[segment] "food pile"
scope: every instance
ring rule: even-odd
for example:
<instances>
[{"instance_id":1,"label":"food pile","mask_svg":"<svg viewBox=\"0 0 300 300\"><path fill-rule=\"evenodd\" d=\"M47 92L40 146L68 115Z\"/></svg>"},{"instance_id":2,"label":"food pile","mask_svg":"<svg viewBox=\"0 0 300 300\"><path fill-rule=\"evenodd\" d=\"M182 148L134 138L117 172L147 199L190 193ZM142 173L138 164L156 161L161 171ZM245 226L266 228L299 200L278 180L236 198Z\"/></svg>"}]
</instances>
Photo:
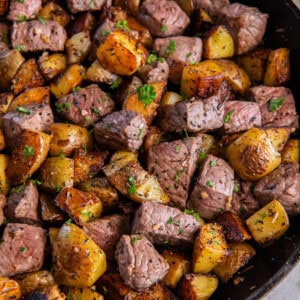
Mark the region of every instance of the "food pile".
<instances>
[{"instance_id":1,"label":"food pile","mask_svg":"<svg viewBox=\"0 0 300 300\"><path fill-rule=\"evenodd\" d=\"M256 8L237 3L230 4L227 0L170 0L81 0L52 1L32 0L3 0L0 5L0 151L0 223L1 227L0 260L0 299L7 299L178 299L189 300L210 298L221 282L228 282L254 256L258 247L266 247L284 235L289 227L289 215L300 214L299 139L292 136L299 126L293 93L285 85L290 79L289 48L269 49L262 47L268 16Z\"/></svg>"}]
</instances>

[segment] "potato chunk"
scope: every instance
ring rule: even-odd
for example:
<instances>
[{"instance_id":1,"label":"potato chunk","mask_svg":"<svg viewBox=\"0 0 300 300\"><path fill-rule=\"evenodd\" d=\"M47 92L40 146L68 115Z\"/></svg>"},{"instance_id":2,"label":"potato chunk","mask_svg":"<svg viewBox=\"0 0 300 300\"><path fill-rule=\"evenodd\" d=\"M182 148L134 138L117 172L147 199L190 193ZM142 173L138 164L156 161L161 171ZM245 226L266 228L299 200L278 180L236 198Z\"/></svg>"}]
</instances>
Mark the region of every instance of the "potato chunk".
<instances>
[{"instance_id":1,"label":"potato chunk","mask_svg":"<svg viewBox=\"0 0 300 300\"><path fill-rule=\"evenodd\" d=\"M292 139L288 141L284 148L282 152L282 163L299 163L300 161L300 139Z\"/></svg>"},{"instance_id":2,"label":"potato chunk","mask_svg":"<svg viewBox=\"0 0 300 300\"><path fill-rule=\"evenodd\" d=\"M10 190L10 186L9 179L6 173L6 170L10 162L10 158L11 159L9 155L0 153L0 193L3 194L7 195L8 194Z\"/></svg>"},{"instance_id":3,"label":"potato chunk","mask_svg":"<svg viewBox=\"0 0 300 300\"><path fill-rule=\"evenodd\" d=\"M281 203L277 200L273 200L266 205L251 216L245 221L254 239L262 246L267 246L274 242L274 241L278 239L286 232L289 227L289 221L288 216L284 208Z\"/></svg>"},{"instance_id":4,"label":"potato chunk","mask_svg":"<svg viewBox=\"0 0 300 300\"><path fill-rule=\"evenodd\" d=\"M106 258L105 254L99 246L79 227L71 223L65 223L61 228L57 237L53 245L53 259L54 275L55 281L59 284L74 287L83 288L92 286L96 281L106 270Z\"/></svg>"},{"instance_id":5,"label":"potato chunk","mask_svg":"<svg viewBox=\"0 0 300 300\"><path fill-rule=\"evenodd\" d=\"M16 299L14 300L20 299L22 295L21 292L20 286L17 281L14 280L7 277L0 277L0 299L6 300L7 299Z\"/></svg>"}]
</instances>

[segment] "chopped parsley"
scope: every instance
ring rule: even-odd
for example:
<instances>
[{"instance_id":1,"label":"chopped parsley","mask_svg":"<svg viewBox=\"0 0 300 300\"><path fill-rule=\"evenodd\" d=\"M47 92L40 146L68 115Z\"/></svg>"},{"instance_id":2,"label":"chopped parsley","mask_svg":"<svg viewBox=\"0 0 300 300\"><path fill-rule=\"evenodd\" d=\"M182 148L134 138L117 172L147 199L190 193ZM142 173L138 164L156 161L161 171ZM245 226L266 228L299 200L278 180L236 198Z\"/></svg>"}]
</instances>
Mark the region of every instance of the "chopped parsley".
<instances>
[{"instance_id":1,"label":"chopped parsley","mask_svg":"<svg viewBox=\"0 0 300 300\"><path fill-rule=\"evenodd\" d=\"M105 29L101 30L101 34L100 32L101 36L105 36L109 34L111 32L108 30Z\"/></svg>"},{"instance_id":2,"label":"chopped parsley","mask_svg":"<svg viewBox=\"0 0 300 300\"><path fill-rule=\"evenodd\" d=\"M120 29L126 30L129 31L130 29L128 25L128 24L127 20L120 20L116 22L115 27L115 28Z\"/></svg>"},{"instance_id":3,"label":"chopped parsley","mask_svg":"<svg viewBox=\"0 0 300 300\"><path fill-rule=\"evenodd\" d=\"M269 108L270 112L274 112L278 110L283 104L285 99L282 97L279 98L270 100L269 104Z\"/></svg>"},{"instance_id":4,"label":"chopped parsley","mask_svg":"<svg viewBox=\"0 0 300 300\"><path fill-rule=\"evenodd\" d=\"M178 233L178 234L182 235L184 233L184 229L181 227L180 226Z\"/></svg>"},{"instance_id":5,"label":"chopped parsley","mask_svg":"<svg viewBox=\"0 0 300 300\"><path fill-rule=\"evenodd\" d=\"M143 103L144 107L146 107L151 104L156 97L156 92L154 86L146 84L142 86L139 86L137 89L138 96L138 100Z\"/></svg>"},{"instance_id":6,"label":"chopped parsley","mask_svg":"<svg viewBox=\"0 0 300 300\"><path fill-rule=\"evenodd\" d=\"M23 156L26 157L30 157L34 155L34 148L28 145L25 145L24 149L22 151Z\"/></svg>"},{"instance_id":7,"label":"chopped parsley","mask_svg":"<svg viewBox=\"0 0 300 300\"><path fill-rule=\"evenodd\" d=\"M17 0L17 2L22 3L26 2L24 1L26 0Z\"/></svg>"},{"instance_id":8,"label":"chopped parsley","mask_svg":"<svg viewBox=\"0 0 300 300\"><path fill-rule=\"evenodd\" d=\"M56 105L56 111L59 113L63 111L64 110L68 110L70 106L70 103L68 102L64 102L66 103L60 103Z\"/></svg>"},{"instance_id":9,"label":"chopped parsley","mask_svg":"<svg viewBox=\"0 0 300 300\"><path fill-rule=\"evenodd\" d=\"M157 56L156 54L152 53L150 54L149 55L147 59L147 64L150 64L156 61L158 57Z\"/></svg>"},{"instance_id":10,"label":"chopped parsley","mask_svg":"<svg viewBox=\"0 0 300 300\"><path fill-rule=\"evenodd\" d=\"M166 32L168 28L167 27L164 23L161 27L161 31L164 32Z\"/></svg>"},{"instance_id":11,"label":"chopped parsley","mask_svg":"<svg viewBox=\"0 0 300 300\"><path fill-rule=\"evenodd\" d=\"M134 237L132 238L131 239L131 244L134 245L135 245L136 241L138 240L142 240L142 237Z\"/></svg>"},{"instance_id":12,"label":"chopped parsley","mask_svg":"<svg viewBox=\"0 0 300 300\"><path fill-rule=\"evenodd\" d=\"M208 180L206 183L206 185L210 187L214 187L215 185L215 184L212 180Z\"/></svg>"},{"instance_id":13,"label":"chopped parsley","mask_svg":"<svg viewBox=\"0 0 300 300\"><path fill-rule=\"evenodd\" d=\"M62 152L60 152L58 156L62 158L66 157L65 156L65 154L62 150Z\"/></svg>"},{"instance_id":14,"label":"chopped parsley","mask_svg":"<svg viewBox=\"0 0 300 300\"><path fill-rule=\"evenodd\" d=\"M127 190L130 195L134 195L136 192L136 183L134 177L130 176L128 178L128 185L129 185Z\"/></svg>"},{"instance_id":15,"label":"chopped parsley","mask_svg":"<svg viewBox=\"0 0 300 300\"><path fill-rule=\"evenodd\" d=\"M211 160L209 164L210 168L211 167L217 166L217 161L213 160Z\"/></svg>"},{"instance_id":16,"label":"chopped parsley","mask_svg":"<svg viewBox=\"0 0 300 300\"><path fill-rule=\"evenodd\" d=\"M180 226L180 222L178 221L176 221L172 218L174 217L169 217L168 222L167 220L167 224L172 224L178 226Z\"/></svg>"},{"instance_id":17,"label":"chopped parsley","mask_svg":"<svg viewBox=\"0 0 300 300\"><path fill-rule=\"evenodd\" d=\"M233 192L237 193L239 190L238 184L236 183L234 183Z\"/></svg>"},{"instance_id":18,"label":"chopped parsley","mask_svg":"<svg viewBox=\"0 0 300 300\"><path fill-rule=\"evenodd\" d=\"M183 130L186 138L189 138L189 133L188 135L187 129L185 129Z\"/></svg>"},{"instance_id":19,"label":"chopped parsley","mask_svg":"<svg viewBox=\"0 0 300 300\"><path fill-rule=\"evenodd\" d=\"M18 18L18 22L25 22L29 19L24 15L19 15Z\"/></svg>"},{"instance_id":20,"label":"chopped parsley","mask_svg":"<svg viewBox=\"0 0 300 300\"><path fill-rule=\"evenodd\" d=\"M235 111L236 110L231 110L230 112L225 115L224 119L224 123L228 123L233 115L234 115Z\"/></svg>"},{"instance_id":21,"label":"chopped parsley","mask_svg":"<svg viewBox=\"0 0 300 300\"><path fill-rule=\"evenodd\" d=\"M179 153L181 149L181 145L177 145L175 149L175 152L178 153Z\"/></svg>"},{"instance_id":22,"label":"chopped parsley","mask_svg":"<svg viewBox=\"0 0 300 300\"><path fill-rule=\"evenodd\" d=\"M199 156L200 159L204 159L207 158L207 153L203 151L200 151Z\"/></svg>"},{"instance_id":23,"label":"chopped parsley","mask_svg":"<svg viewBox=\"0 0 300 300\"><path fill-rule=\"evenodd\" d=\"M196 220L199 220L200 218L199 213L194 209L185 209L184 212L186 214L192 215Z\"/></svg>"},{"instance_id":24,"label":"chopped parsley","mask_svg":"<svg viewBox=\"0 0 300 300\"><path fill-rule=\"evenodd\" d=\"M87 212L81 212L81 216L82 215L89 218L91 216L91 212L89 211L85 211Z\"/></svg>"},{"instance_id":25,"label":"chopped parsley","mask_svg":"<svg viewBox=\"0 0 300 300\"><path fill-rule=\"evenodd\" d=\"M9 45L9 43L8 30L4 31L2 34L1 41L6 44Z\"/></svg>"},{"instance_id":26,"label":"chopped parsley","mask_svg":"<svg viewBox=\"0 0 300 300\"><path fill-rule=\"evenodd\" d=\"M186 56L188 59L191 55L192 57L192 52L188 52L190 53L186 54Z\"/></svg>"},{"instance_id":27,"label":"chopped parsley","mask_svg":"<svg viewBox=\"0 0 300 300\"><path fill-rule=\"evenodd\" d=\"M32 110L27 109L24 107L18 106L16 109L16 111L23 114L30 115L32 114Z\"/></svg>"},{"instance_id":28,"label":"chopped parsley","mask_svg":"<svg viewBox=\"0 0 300 300\"><path fill-rule=\"evenodd\" d=\"M116 80L110 85L110 89L114 89L118 88L121 82L118 78L117 80Z\"/></svg>"},{"instance_id":29,"label":"chopped parsley","mask_svg":"<svg viewBox=\"0 0 300 300\"><path fill-rule=\"evenodd\" d=\"M179 182L180 175L181 176L184 172L184 170L180 170L176 172L175 181L175 182Z\"/></svg>"},{"instance_id":30,"label":"chopped parsley","mask_svg":"<svg viewBox=\"0 0 300 300\"><path fill-rule=\"evenodd\" d=\"M43 19L43 18L39 16L38 19L42 25L45 25L46 21L45 23L45 19Z\"/></svg>"},{"instance_id":31,"label":"chopped parsley","mask_svg":"<svg viewBox=\"0 0 300 300\"><path fill-rule=\"evenodd\" d=\"M33 184L40 185L42 184L41 181L40 181L36 179L32 179L30 180Z\"/></svg>"},{"instance_id":32,"label":"chopped parsley","mask_svg":"<svg viewBox=\"0 0 300 300\"><path fill-rule=\"evenodd\" d=\"M144 127L140 129L138 133L137 137L139 140L142 136L144 131Z\"/></svg>"},{"instance_id":33,"label":"chopped parsley","mask_svg":"<svg viewBox=\"0 0 300 300\"><path fill-rule=\"evenodd\" d=\"M55 187L57 188L55 189L58 194L61 190L61 187L59 185Z\"/></svg>"},{"instance_id":34,"label":"chopped parsley","mask_svg":"<svg viewBox=\"0 0 300 300\"><path fill-rule=\"evenodd\" d=\"M16 45L15 49L19 51L23 51L23 46L21 45Z\"/></svg>"},{"instance_id":35,"label":"chopped parsley","mask_svg":"<svg viewBox=\"0 0 300 300\"><path fill-rule=\"evenodd\" d=\"M20 247L19 250L20 253L23 253L27 251L28 250L27 247Z\"/></svg>"},{"instance_id":36,"label":"chopped parsley","mask_svg":"<svg viewBox=\"0 0 300 300\"><path fill-rule=\"evenodd\" d=\"M78 92L81 88L80 86L79 86L75 87L72 89L73 94L74 93Z\"/></svg>"},{"instance_id":37,"label":"chopped parsley","mask_svg":"<svg viewBox=\"0 0 300 300\"><path fill-rule=\"evenodd\" d=\"M71 218L69 219L65 222L65 224L70 225L72 223L72 219Z\"/></svg>"},{"instance_id":38,"label":"chopped parsley","mask_svg":"<svg viewBox=\"0 0 300 300\"><path fill-rule=\"evenodd\" d=\"M94 114L101 115L101 110L95 106L92 108L92 111Z\"/></svg>"},{"instance_id":39,"label":"chopped parsley","mask_svg":"<svg viewBox=\"0 0 300 300\"><path fill-rule=\"evenodd\" d=\"M170 56L176 49L176 45L174 40L170 40L168 47L166 51L167 56Z\"/></svg>"}]
</instances>

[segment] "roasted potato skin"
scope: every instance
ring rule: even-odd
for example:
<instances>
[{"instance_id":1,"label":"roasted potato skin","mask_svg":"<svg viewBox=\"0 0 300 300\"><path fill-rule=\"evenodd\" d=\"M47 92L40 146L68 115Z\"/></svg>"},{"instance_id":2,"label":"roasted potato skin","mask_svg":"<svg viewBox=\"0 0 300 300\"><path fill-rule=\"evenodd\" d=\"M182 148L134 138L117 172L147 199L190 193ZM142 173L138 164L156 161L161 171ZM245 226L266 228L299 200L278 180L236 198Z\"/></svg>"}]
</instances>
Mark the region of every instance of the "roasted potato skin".
<instances>
[{"instance_id":1,"label":"roasted potato skin","mask_svg":"<svg viewBox=\"0 0 300 300\"><path fill-rule=\"evenodd\" d=\"M25 130L21 135L17 141L17 145L12 152L12 156L6 171L8 177L12 185L17 185L23 183L27 179L34 173L36 172L45 160L48 154L50 146L51 136L45 133ZM26 149L30 149L30 153L26 153Z\"/></svg>"},{"instance_id":2,"label":"roasted potato skin","mask_svg":"<svg viewBox=\"0 0 300 300\"><path fill-rule=\"evenodd\" d=\"M20 299L22 295L21 290L19 283L15 280L11 279L7 277L0 277L0 299L6 300L7 299Z\"/></svg>"},{"instance_id":3,"label":"roasted potato skin","mask_svg":"<svg viewBox=\"0 0 300 300\"><path fill-rule=\"evenodd\" d=\"M292 139L288 141L287 142L283 150L282 151L282 163L299 163L300 161L300 139Z\"/></svg>"},{"instance_id":4,"label":"roasted potato skin","mask_svg":"<svg viewBox=\"0 0 300 300\"><path fill-rule=\"evenodd\" d=\"M10 187L10 184L9 177L7 176L6 171L7 168L10 164L11 157L9 155L0 153L0 193L3 194L7 195L9 193L11 185Z\"/></svg>"},{"instance_id":5,"label":"roasted potato skin","mask_svg":"<svg viewBox=\"0 0 300 300\"><path fill-rule=\"evenodd\" d=\"M70 18L67 12L60 6L56 3L51 1L51 2L46 3L39 12L39 17L40 17L46 20L52 20L57 22L62 26L64 27L69 23L70 19Z\"/></svg>"},{"instance_id":6,"label":"roasted potato skin","mask_svg":"<svg viewBox=\"0 0 300 300\"><path fill-rule=\"evenodd\" d=\"M7 92L0 94L0 113L4 114L8 112L9 107L11 104L14 98L14 97L13 93Z\"/></svg>"},{"instance_id":7,"label":"roasted potato skin","mask_svg":"<svg viewBox=\"0 0 300 300\"><path fill-rule=\"evenodd\" d=\"M56 223L62 223L65 219L65 217L63 213L54 205L53 201L53 197L47 193L40 193L39 196L40 205L41 217L44 222L51 223L51 224Z\"/></svg>"},{"instance_id":8,"label":"roasted potato skin","mask_svg":"<svg viewBox=\"0 0 300 300\"><path fill-rule=\"evenodd\" d=\"M53 257L54 277L56 282L70 287L74 287L83 288L92 286L97 280L106 270L106 258L105 254L99 246L80 228L74 224L70 223L70 224L65 223L61 228L57 237L53 245Z\"/></svg>"},{"instance_id":9,"label":"roasted potato skin","mask_svg":"<svg viewBox=\"0 0 300 300\"><path fill-rule=\"evenodd\" d=\"M289 219L287 214L284 208L281 203L277 200L273 200L259 210L247 219L246 223L251 234L257 243L258 243L262 246L267 246L271 244L282 236L286 232L289 227Z\"/></svg>"},{"instance_id":10,"label":"roasted potato skin","mask_svg":"<svg viewBox=\"0 0 300 300\"><path fill-rule=\"evenodd\" d=\"M65 292L69 300L75 300L79 299L90 300L104 300L104 297L96 291L93 290L89 288L68 288L66 292Z\"/></svg>"},{"instance_id":11,"label":"roasted potato skin","mask_svg":"<svg viewBox=\"0 0 300 300\"><path fill-rule=\"evenodd\" d=\"M281 158L279 153L276 149L265 131L257 128L252 128L244 133L227 147L225 152L228 159L233 169L237 172L240 177L246 180L256 180L266 175L278 167L281 161Z\"/></svg>"},{"instance_id":12,"label":"roasted potato skin","mask_svg":"<svg viewBox=\"0 0 300 300\"><path fill-rule=\"evenodd\" d=\"M53 284L55 285L46 286L38 290L34 291L28 295L26 299L31 300L40 299L53 300L51 299L60 300L66 300L66 296L65 294L61 292L57 284Z\"/></svg>"}]
</instances>

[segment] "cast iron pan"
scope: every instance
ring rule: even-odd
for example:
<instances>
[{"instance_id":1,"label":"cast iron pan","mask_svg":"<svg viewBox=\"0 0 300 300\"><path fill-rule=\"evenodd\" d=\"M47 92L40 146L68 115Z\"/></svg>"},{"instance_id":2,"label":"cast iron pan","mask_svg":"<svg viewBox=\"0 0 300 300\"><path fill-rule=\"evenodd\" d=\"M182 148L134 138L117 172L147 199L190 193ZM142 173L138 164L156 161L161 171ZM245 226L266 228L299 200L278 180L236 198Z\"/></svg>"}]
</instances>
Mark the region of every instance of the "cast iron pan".
<instances>
[{"instance_id":1,"label":"cast iron pan","mask_svg":"<svg viewBox=\"0 0 300 300\"><path fill-rule=\"evenodd\" d=\"M251 300L257 299L272 288L281 279L290 271L300 257L300 217L290 218L291 226L284 238L267 248L260 248L254 244L257 254L244 269L237 274L245 280L235 285L232 280L227 283L220 286L212 299ZM272 48L287 47L291 50L291 82L287 85L294 93L298 114L300 114L300 82L299 78L300 62L300 12L292 2L287 0L241 0L237 1L232 1L258 7L261 11L269 13L268 27L264 40L264 46ZM294 135L300 138L299 130Z\"/></svg>"}]
</instances>

